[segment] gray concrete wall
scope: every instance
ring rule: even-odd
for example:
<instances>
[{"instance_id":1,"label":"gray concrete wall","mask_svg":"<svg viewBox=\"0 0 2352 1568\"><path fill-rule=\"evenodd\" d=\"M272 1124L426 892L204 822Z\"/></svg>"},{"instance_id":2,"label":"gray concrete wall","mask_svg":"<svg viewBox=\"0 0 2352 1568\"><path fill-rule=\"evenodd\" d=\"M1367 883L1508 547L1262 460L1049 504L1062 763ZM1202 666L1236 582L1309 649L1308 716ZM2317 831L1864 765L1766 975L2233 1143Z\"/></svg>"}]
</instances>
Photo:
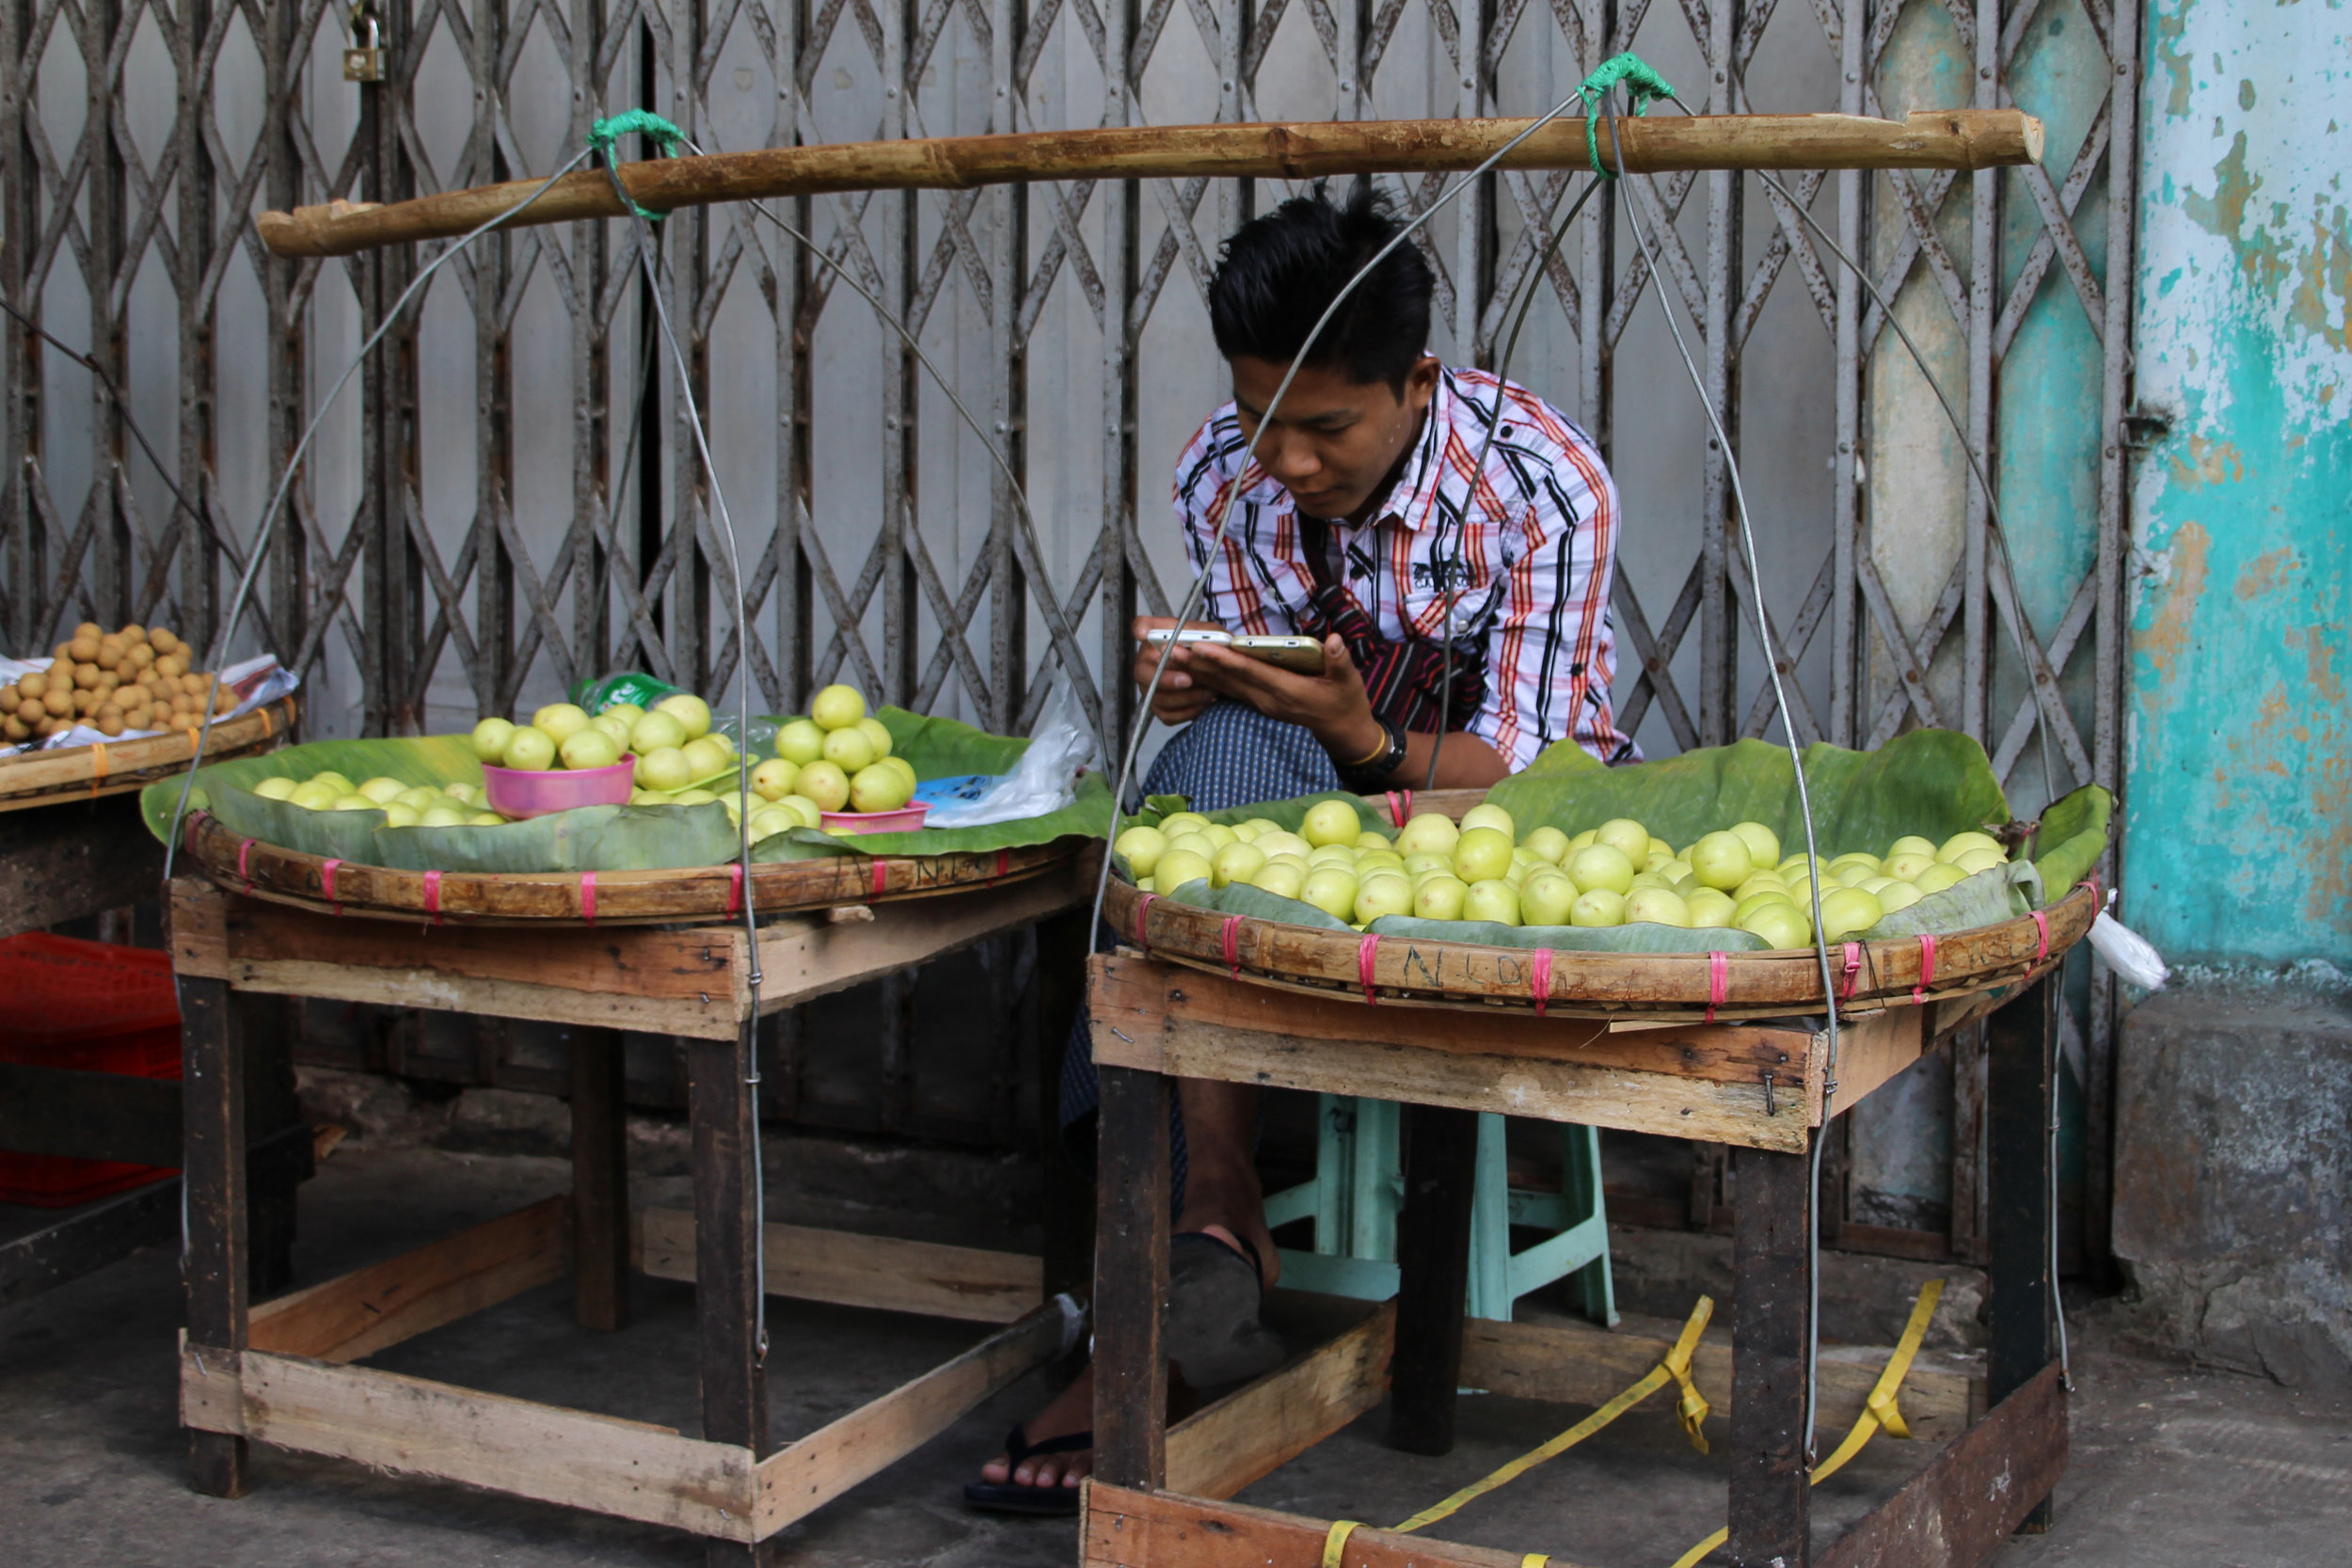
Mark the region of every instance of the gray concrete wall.
<instances>
[{"instance_id":1,"label":"gray concrete wall","mask_svg":"<svg viewBox=\"0 0 2352 1568\"><path fill-rule=\"evenodd\" d=\"M2352 1390L2352 1239L2345 1217L2352 1188L2352 988L2206 980L2150 997L2126 1017L2120 1053L2114 1250L2130 1275L2126 1319L2140 1339L2208 1365L2269 1376L2285 1385L2340 1394Z\"/></svg>"}]
</instances>

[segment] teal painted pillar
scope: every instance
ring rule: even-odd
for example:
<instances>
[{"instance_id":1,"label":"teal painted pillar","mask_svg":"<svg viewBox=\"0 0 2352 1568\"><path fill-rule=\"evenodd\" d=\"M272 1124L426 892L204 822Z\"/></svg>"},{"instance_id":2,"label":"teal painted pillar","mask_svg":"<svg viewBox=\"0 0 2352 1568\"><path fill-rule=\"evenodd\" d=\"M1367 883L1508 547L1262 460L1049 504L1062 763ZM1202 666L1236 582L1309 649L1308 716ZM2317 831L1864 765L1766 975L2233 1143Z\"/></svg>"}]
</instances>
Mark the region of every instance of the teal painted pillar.
<instances>
[{"instance_id":1,"label":"teal painted pillar","mask_svg":"<svg viewBox=\"0 0 2352 1568\"><path fill-rule=\"evenodd\" d=\"M2133 625L2127 684L2126 917L2174 961L2233 970L2315 963L2352 969L2352 727L2346 721L2352 531L2352 11L2338 4L2236 6L2215 0L2157 0L2147 15L2136 352L2137 405L2169 425L2137 458L2127 586Z\"/></svg>"}]
</instances>

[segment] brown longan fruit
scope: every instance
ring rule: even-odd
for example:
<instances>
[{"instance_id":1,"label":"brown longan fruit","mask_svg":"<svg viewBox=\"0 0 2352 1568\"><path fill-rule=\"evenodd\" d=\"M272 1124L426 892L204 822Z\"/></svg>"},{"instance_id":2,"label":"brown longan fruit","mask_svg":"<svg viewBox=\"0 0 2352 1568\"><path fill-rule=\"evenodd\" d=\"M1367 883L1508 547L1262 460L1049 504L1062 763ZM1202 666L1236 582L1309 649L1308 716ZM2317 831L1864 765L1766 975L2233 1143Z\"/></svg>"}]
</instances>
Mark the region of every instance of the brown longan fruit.
<instances>
[{"instance_id":1,"label":"brown longan fruit","mask_svg":"<svg viewBox=\"0 0 2352 1568\"><path fill-rule=\"evenodd\" d=\"M212 709L215 715L224 715L233 710L239 701L233 688L222 687L215 691Z\"/></svg>"},{"instance_id":2,"label":"brown longan fruit","mask_svg":"<svg viewBox=\"0 0 2352 1568\"><path fill-rule=\"evenodd\" d=\"M101 673L96 663L85 662L76 665L73 672L74 685L87 689L97 689Z\"/></svg>"},{"instance_id":3,"label":"brown longan fruit","mask_svg":"<svg viewBox=\"0 0 2352 1568\"><path fill-rule=\"evenodd\" d=\"M162 654L171 654L180 651L183 645L180 638L167 628L156 627L150 631L150 642Z\"/></svg>"},{"instance_id":4,"label":"brown longan fruit","mask_svg":"<svg viewBox=\"0 0 2352 1568\"><path fill-rule=\"evenodd\" d=\"M68 689L58 688L48 691L41 700L47 713L55 717L65 717L72 711L72 700Z\"/></svg>"},{"instance_id":5,"label":"brown longan fruit","mask_svg":"<svg viewBox=\"0 0 2352 1568\"><path fill-rule=\"evenodd\" d=\"M182 655L174 653L156 659L157 670L167 677L175 678L188 672L186 658Z\"/></svg>"},{"instance_id":6,"label":"brown longan fruit","mask_svg":"<svg viewBox=\"0 0 2352 1568\"><path fill-rule=\"evenodd\" d=\"M0 713L13 712L23 701L23 695L18 686L13 683L0 687Z\"/></svg>"},{"instance_id":7,"label":"brown longan fruit","mask_svg":"<svg viewBox=\"0 0 2352 1568\"><path fill-rule=\"evenodd\" d=\"M95 726L103 734L111 737L121 735L126 727L125 722L119 711L109 708L101 711L95 721Z\"/></svg>"},{"instance_id":8,"label":"brown longan fruit","mask_svg":"<svg viewBox=\"0 0 2352 1568\"><path fill-rule=\"evenodd\" d=\"M23 677L18 685L23 698L38 701L46 695L50 680L47 672L35 672Z\"/></svg>"},{"instance_id":9,"label":"brown longan fruit","mask_svg":"<svg viewBox=\"0 0 2352 1568\"><path fill-rule=\"evenodd\" d=\"M86 621L77 625L73 631L75 636L87 635L92 637L98 637L103 635L103 627L97 623Z\"/></svg>"},{"instance_id":10,"label":"brown longan fruit","mask_svg":"<svg viewBox=\"0 0 2352 1568\"><path fill-rule=\"evenodd\" d=\"M28 724L39 723L46 715L46 708L41 699L27 696L21 701L16 710L17 718Z\"/></svg>"},{"instance_id":11,"label":"brown longan fruit","mask_svg":"<svg viewBox=\"0 0 2352 1568\"><path fill-rule=\"evenodd\" d=\"M128 643L144 643L148 638L148 632L144 626L136 623L126 623L120 629L119 635Z\"/></svg>"},{"instance_id":12,"label":"brown longan fruit","mask_svg":"<svg viewBox=\"0 0 2352 1568\"><path fill-rule=\"evenodd\" d=\"M86 716L94 713L98 705L98 695L94 690L85 689L77 689L72 695L71 700L75 715Z\"/></svg>"},{"instance_id":13,"label":"brown longan fruit","mask_svg":"<svg viewBox=\"0 0 2352 1568\"><path fill-rule=\"evenodd\" d=\"M119 673L110 669L101 669L98 679L98 689L107 693L119 689L122 682L122 678Z\"/></svg>"},{"instance_id":14,"label":"brown longan fruit","mask_svg":"<svg viewBox=\"0 0 2352 1568\"><path fill-rule=\"evenodd\" d=\"M151 666L156 660L157 657L151 645L141 643L131 646L126 656L135 666L142 669Z\"/></svg>"},{"instance_id":15,"label":"brown longan fruit","mask_svg":"<svg viewBox=\"0 0 2352 1568\"><path fill-rule=\"evenodd\" d=\"M4 720L0 720L0 736L4 736L10 742L21 743L32 737L32 727L11 713Z\"/></svg>"},{"instance_id":16,"label":"brown longan fruit","mask_svg":"<svg viewBox=\"0 0 2352 1568\"><path fill-rule=\"evenodd\" d=\"M95 663L99 657L102 643L99 639L77 636L68 645L75 660L80 663Z\"/></svg>"}]
</instances>

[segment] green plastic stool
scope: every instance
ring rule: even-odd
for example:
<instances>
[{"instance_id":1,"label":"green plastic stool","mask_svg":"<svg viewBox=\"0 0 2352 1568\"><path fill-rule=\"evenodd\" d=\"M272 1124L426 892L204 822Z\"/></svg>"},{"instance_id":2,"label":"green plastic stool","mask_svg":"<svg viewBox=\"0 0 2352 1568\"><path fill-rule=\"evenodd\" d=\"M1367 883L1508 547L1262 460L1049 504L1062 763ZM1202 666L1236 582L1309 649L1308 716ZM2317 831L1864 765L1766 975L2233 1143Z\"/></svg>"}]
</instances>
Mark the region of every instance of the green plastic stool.
<instances>
[{"instance_id":1,"label":"green plastic stool","mask_svg":"<svg viewBox=\"0 0 2352 1568\"><path fill-rule=\"evenodd\" d=\"M1559 1193L1514 1191L1509 1187L1502 1116L1481 1115L1473 1202L1467 1311L1471 1317L1509 1321L1516 1298L1552 1281L1571 1276L1580 1310L1603 1326L1616 1323L1597 1131L1589 1127L1562 1123L1564 1187ZM1270 1227L1305 1218L1314 1222L1314 1251L1282 1250L1282 1282L1287 1288L1385 1301L1397 1293L1396 1223L1403 1197L1400 1106L1394 1102L1326 1094L1321 1097L1317 1174L1313 1180L1268 1196L1264 1208ZM1516 1254L1510 1251L1511 1226L1547 1229L1548 1238Z\"/></svg>"}]
</instances>

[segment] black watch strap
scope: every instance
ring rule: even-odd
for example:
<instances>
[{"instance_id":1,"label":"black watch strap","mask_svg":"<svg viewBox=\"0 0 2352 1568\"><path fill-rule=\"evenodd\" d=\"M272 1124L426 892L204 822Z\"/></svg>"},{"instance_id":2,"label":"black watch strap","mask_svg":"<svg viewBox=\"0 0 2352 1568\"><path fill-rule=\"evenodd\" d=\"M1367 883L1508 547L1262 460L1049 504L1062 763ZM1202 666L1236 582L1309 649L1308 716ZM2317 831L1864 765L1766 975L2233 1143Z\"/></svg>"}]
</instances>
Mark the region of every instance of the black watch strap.
<instances>
[{"instance_id":1,"label":"black watch strap","mask_svg":"<svg viewBox=\"0 0 2352 1568\"><path fill-rule=\"evenodd\" d=\"M1367 762L1356 767L1338 766L1337 770L1343 785L1352 791L1360 793L1383 788L1406 757L1406 734L1401 725L1375 715L1386 737L1385 747Z\"/></svg>"}]
</instances>

